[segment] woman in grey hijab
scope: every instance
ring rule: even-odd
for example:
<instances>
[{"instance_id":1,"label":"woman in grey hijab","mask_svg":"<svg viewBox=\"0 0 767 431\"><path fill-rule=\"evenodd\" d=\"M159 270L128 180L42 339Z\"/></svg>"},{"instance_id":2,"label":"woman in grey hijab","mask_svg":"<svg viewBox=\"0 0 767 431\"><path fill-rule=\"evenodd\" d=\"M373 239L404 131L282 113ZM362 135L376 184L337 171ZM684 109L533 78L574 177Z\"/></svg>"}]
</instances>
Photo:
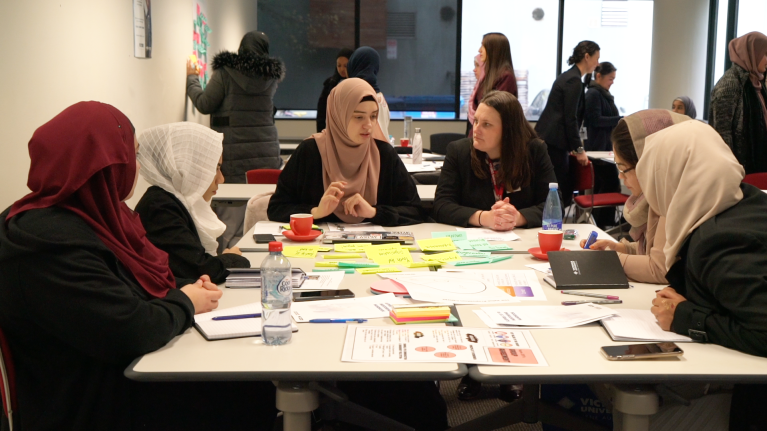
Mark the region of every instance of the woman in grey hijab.
<instances>
[{"instance_id":1,"label":"woman in grey hijab","mask_svg":"<svg viewBox=\"0 0 767 431\"><path fill-rule=\"evenodd\" d=\"M696 109L694 104L690 98L686 96L680 96L675 99L672 103L672 111L676 113L686 115L695 120L697 115Z\"/></svg>"}]
</instances>

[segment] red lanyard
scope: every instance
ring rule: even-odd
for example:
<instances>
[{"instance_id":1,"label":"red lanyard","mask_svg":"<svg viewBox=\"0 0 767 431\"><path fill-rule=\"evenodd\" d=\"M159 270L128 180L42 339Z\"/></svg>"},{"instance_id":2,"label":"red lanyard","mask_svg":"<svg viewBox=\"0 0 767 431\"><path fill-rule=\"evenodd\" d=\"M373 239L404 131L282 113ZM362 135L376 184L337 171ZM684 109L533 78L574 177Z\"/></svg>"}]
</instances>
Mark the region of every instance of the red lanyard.
<instances>
[{"instance_id":1,"label":"red lanyard","mask_svg":"<svg viewBox=\"0 0 767 431\"><path fill-rule=\"evenodd\" d=\"M495 198L497 202L498 201L502 200L504 192L504 184L497 184L496 175L496 171L494 167L494 163L488 157L487 162L489 166L490 174L493 184Z\"/></svg>"}]
</instances>

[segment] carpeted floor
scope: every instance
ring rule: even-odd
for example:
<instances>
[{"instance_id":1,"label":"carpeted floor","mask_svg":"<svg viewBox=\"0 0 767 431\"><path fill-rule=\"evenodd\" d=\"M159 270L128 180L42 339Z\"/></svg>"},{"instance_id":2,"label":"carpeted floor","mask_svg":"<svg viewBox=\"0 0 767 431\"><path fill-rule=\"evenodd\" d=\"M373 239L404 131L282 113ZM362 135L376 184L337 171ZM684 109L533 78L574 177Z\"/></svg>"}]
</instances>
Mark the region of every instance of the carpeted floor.
<instances>
[{"instance_id":1,"label":"carpeted floor","mask_svg":"<svg viewBox=\"0 0 767 431\"><path fill-rule=\"evenodd\" d=\"M448 418L450 426L455 426L496 410L508 404L497 398L499 391L499 385L494 385L484 384L480 396L476 399L469 401L462 401L457 398L456 389L461 379L450 381L441 381L440 392L446 401L448 408ZM506 431L542 431L541 423L535 424L519 424L507 426L499 429Z\"/></svg>"}]
</instances>

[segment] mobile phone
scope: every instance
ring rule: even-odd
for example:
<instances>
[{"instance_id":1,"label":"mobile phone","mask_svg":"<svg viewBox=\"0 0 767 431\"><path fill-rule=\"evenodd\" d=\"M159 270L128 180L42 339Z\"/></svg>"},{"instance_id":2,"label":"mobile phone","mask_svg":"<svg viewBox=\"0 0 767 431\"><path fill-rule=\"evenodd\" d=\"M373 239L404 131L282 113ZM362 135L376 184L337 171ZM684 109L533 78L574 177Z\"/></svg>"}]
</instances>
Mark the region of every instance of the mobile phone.
<instances>
[{"instance_id":1,"label":"mobile phone","mask_svg":"<svg viewBox=\"0 0 767 431\"><path fill-rule=\"evenodd\" d=\"M654 343L627 345L609 346L600 347L602 354L609 360L617 361L618 360L633 360L659 358L674 357L683 355L683 350L674 343L670 342L664 343Z\"/></svg>"},{"instance_id":2,"label":"mobile phone","mask_svg":"<svg viewBox=\"0 0 767 431\"><path fill-rule=\"evenodd\" d=\"M574 229L566 229L564 233L563 239L568 240L574 240L576 239L578 235L578 231Z\"/></svg>"},{"instance_id":3,"label":"mobile phone","mask_svg":"<svg viewBox=\"0 0 767 431\"><path fill-rule=\"evenodd\" d=\"M254 239L257 244L270 243L268 242L276 241L275 235L271 234L253 234Z\"/></svg>"},{"instance_id":4,"label":"mobile phone","mask_svg":"<svg viewBox=\"0 0 767 431\"><path fill-rule=\"evenodd\" d=\"M354 298L355 296L353 292L347 289L335 290L311 291L293 291L293 301L298 302L308 301L325 300L337 299Z\"/></svg>"}]
</instances>

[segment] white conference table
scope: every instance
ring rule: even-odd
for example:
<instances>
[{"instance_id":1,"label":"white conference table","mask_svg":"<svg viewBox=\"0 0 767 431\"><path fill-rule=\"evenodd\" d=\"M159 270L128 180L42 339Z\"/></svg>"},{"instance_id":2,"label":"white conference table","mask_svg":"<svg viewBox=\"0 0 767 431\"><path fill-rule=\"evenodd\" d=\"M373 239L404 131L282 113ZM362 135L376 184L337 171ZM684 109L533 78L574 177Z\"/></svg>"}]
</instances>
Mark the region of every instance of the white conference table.
<instances>
[{"instance_id":1,"label":"white conference table","mask_svg":"<svg viewBox=\"0 0 767 431\"><path fill-rule=\"evenodd\" d=\"M615 164L614 157L614 153L611 151L587 151L587 156L590 158L600 160L611 163Z\"/></svg>"},{"instance_id":2,"label":"white conference table","mask_svg":"<svg viewBox=\"0 0 767 431\"><path fill-rule=\"evenodd\" d=\"M274 192L276 185L270 184L235 184L225 183L220 185L218 190L212 199L213 203L217 205L228 205L233 206L244 205L252 197L258 194L270 192ZM419 196L423 202L433 202L436 190L436 185L416 185Z\"/></svg>"},{"instance_id":3,"label":"white conference table","mask_svg":"<svg viewBox=\"0 0 767 431\"><path fill-rule=\"evenodd\" d=\"M650 383L685 381L756 383L767 382L767 359L753 356L712 344L682 343L684 357L667 360L610 362L599 353L600 346L631 343L614 342L598 323L574 328L532 330L533 336L549 365L545 367L470 366L440 363L426 364L387 364L345 363L340 360L346 325L299 323L300 329L289 345L277 347L264 346L257 337L207 342L195 329L190 329L159 350L137 359L126 370L126 376L138 380L174 381L225 380L277 380L296 387L298 391L307 391L307 382L338 380L440 380L457 378L468 373L477 380L485 382L524 384L601 382ZM624 302L609 307L645 309L650 307L655 290L664 286L638 283L632 283L630 289L600 291L600 293L619 295ZM345 276L340 288L352 290L358 297L371 295L369 285L380 278L376 275L361 275L356 273ZM543 263L528 254L514 254L512 258L498 263L466 267L471 270L494 269L526 269L525 264ZM220 307L225 308L259 300L259 291L254 289L226 289ZM522 303L526 305L558 305L562 300L576 298L562 295L542 280L545 274L535 271L548 300ZM454 230L453 226L437 224L422 224L389 229L413 231L417 239L430 238L431 232ZM579 242L595 229L603 239L610 237L594 226L583 224L567 224L563 229L578 229L578 239L563 242L563 247L577 251ZM537 229L517 229L522 241L507 242L516 252L537 246ZM479 306L459 305L458 310L462 326L485 326L472 310ZM237 245L243 249L263 249L263 244L256 245L250 232ZM313 268L315 259L291 259L292 264L307 271ZM266 252L244 253L254 267L258 267ZM388 319L371 319L366 325L393 325ZM467 423L462 429L481 430L483 425ZM286 419L292 415L281 406L278 394L278 407L285 411ZM318 243L295 243L285 240L285 245ZM415 260L419 260L420 252L413 252ZM427 271L423 268L413 271Z\"/></svg>"}]
</instances>

